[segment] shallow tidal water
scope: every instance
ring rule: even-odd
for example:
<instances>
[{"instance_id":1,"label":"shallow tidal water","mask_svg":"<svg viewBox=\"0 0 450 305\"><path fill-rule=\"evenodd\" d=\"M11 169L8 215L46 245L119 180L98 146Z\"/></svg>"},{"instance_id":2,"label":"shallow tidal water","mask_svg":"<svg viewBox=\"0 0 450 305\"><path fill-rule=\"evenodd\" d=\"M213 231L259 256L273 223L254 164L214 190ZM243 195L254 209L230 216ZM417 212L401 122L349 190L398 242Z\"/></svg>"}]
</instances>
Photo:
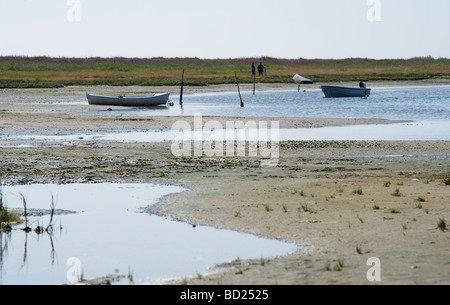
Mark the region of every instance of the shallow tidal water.
<instances>
[{"instance_id":1,"label":"shallow tidal water","mask_svg":"<svg viewBox=\"0 0 450 305\"><path fill-rule=\"evenodd\" d=\"M364 118L409 121L395 124L360 125L316 128L280 128L279 139L283 141L296 140L407 140L450 140L450 86L429 86L427 87L396 87L374 88L369 99L353 98L325 98L320 90L316 89L304 92L290 91L277 91L249 92L242 92L245 107L240 108L238 94L233 92L192 94L184 96L182 109L177 102L178 96L171 97L175 105L171 107L140 108L132 107L113 107L113 111L106 111L106 106L92 106L87 109L76 111L69 114L90 115L134 116L180 116L180 120L185 116L203 115L207 116L260 117L283 117L338 118ZM171 141L177 136L168 130L151 130L134 132L124 131L112 133L51 135L31 134L0 135L3 147L62 145L72 144L82 141L154 142ZM35 98L41 103L47 98L51 104L72 104L86 105L86 97L55 96L42 98L44 97L23 96L16 103L23 103L21 99L28 103ZM0 103L8 99L8 95L0 95ZM223 138L219 127L216 139Z\"/></svg>"},{"instance_id":2,"label":"shallow tidal water","mask_svg":"<svg viewBox=\"0 0 450 305\"><path fill-rule=\"evenodd\" d=\"M23 208L20 192L28 199L27 209L49 209L52 195L56 198L56 208L77 212L73 214L54 216L54 229L52 234L44 233L39 235L34 232L26 233L20 229L26 225L20 224L9 234L1 233L0 284L51 284L64 284L72 282L75 268L79 265L83 279L89 279L111 274L132 275L135 283L148 283L166 278L194 276L198 273L209 272L208 268L217 264L238 259L256 259L283 255L300 250L300 245L265 239L248 234L208 227L196 226L141 212L142 208L155 203L165 195L187 191L180 187L167 185L145 184L83 184L51 185L5 186L3 192L8 208ZM33 229L39 225L46 227L50 220L50 215L39 217L29 217L29 226Z\"/></svg>"},{"instance_id":3,"label":"shallow tidal water","mask_svg":"<svg viewBox=\"0 0 450 305\"><path fill-rule=\"evenodd\" d=\"M113 111L106 111L106 106L92 106L87 109L74 110L72 106L69 114L128 116L192 116L198 112L205 116L254 117L298 117L321 118L377 118L393 120L450 120L450 84L441 86L378 87L372 88L371 96L367 99L355 98L325 98L320 89L309 89L304 92L297 92L296 87L289 91L257 91L255 95L250 91L242 91L242 97L245 107L241 108L238 92L207 93L189 94L183 96L183 107L179 107L179 95L171 95L170 99L174 103L174 107L153 107L149 108L127 107L113 107ZM13 95L7 90L0 93L0 104L20 104L29 105L32 110L34 105L44 104L57 105L87 105L87 100L84 95L70 96L66 95L34 96L32 91L27 91L20 95ZM53 113L65 110L56 108L48 110Z\"/></svg>"},{"instance_id":4,"label":"shallow tidal water","mask_svg":"<svg viewBox=\"0 0 450 305\"><path fill-rule=\"evenodd\" d=\"M270 141L272 136L275 132L277 141L372 141L376 140L385 141L420 141L424 140L445 141L450 141L450 121L433 121L406 122L390 124L378 124L322 127L318 128L281 128L276 131L272 131L270 120L267 129L261 129L243 128L242 141L260 141L263 137ZM225 128L212 130L204 127L204 129L172 130L155 130L91 134L49 135L21 135L9 137L11 141L27 143L25 146L72 145L78 143L89 141L135 143L170 142L175 140L204 141L233 141L239 138L238 133Z\"/></svg>"},{"instance_id":5,"label":"shallow tidal water","mask_svg":"<svg viewBox=\"0 0 450 305\"><path fill-rule=\"evenodd\" d=\"M242 97L245 107L241 108L238 92L206 93L183 95L183 107L179 107L179 95L171 95L171 101L175 103L173 107L155 107L149 108L123 107L114 107L112 111L106 111L106 106L95 106L69 114L132 116L192 116L200 112L203 116L256 117L298 117L321 118L373 118L395 120L450 120L450 86L386 87L373 88L370 97L366 99L356 98L325 98L320 89L310 89L298 93L295 85L292 91L257 91L255 95L250 91L242 91ZM32 105L34 100L39 104L43 103L69 105L87 105L87 100L85 96L55 96L49 97L27 96L17 97L13 98L18 103L24 103ZM1 94L0 103L11 98L6 94Z\"/></svg>"}]
</instances>

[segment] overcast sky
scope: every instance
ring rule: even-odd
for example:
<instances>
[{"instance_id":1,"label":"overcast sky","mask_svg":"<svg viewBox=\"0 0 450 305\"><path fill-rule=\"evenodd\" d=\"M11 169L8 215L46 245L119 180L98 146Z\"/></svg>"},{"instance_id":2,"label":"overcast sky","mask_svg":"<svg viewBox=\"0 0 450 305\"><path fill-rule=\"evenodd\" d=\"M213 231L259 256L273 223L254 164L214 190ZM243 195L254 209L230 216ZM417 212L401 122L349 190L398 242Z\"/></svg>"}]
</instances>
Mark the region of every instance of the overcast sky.
<instances>
[{"instance_id":1,"label":"overcast sky","mask_svg":"<svg viewBox=\"0 0 450 305\"><path fill-rule=\"evenodd\" d=\"M233 58L267 56L282 58L340 58L359 57L380 59L385 58L408 58L418 56L450 57L450 0L246 0L166 0L162 1L142 0L115 1L111 0L0 0L0 55L87 57L95 56L106 57L174 57Z\"/></svg>"}]
</instances>

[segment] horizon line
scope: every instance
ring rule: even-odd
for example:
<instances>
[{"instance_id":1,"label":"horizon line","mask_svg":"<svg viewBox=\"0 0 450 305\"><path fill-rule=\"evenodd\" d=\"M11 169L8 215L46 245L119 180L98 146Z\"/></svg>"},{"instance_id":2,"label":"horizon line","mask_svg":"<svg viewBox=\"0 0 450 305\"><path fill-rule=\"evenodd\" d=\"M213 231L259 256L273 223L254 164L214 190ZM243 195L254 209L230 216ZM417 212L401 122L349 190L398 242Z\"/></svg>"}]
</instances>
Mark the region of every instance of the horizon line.
<instances>
[{"instance_id":1,"label":"horizon line","mask_svg":"<svg viewBox=\"0 0 450 305\"><path fill-rule=\"evenodd\" d=\"M373 60L377 61L390 60L406 60L419 59L446 60L450 59L450 58L446 57L435 57L431 55L425 56L402 57L382 58L358 57L349 57L335 58L329 57L305 58L301 57L297 58L275 57L271 56L263 56L233 57L202 58L194 56L176 57L153 56L149 57L117 56L71 56L61 56L39 55L0 55L0 58L38 58L61 59L91 59L95 58L104 59L169 59L186 59L209 60L226 60L261 59L290 60L294 61L299 60L345 60Z\"/></svg>"}]
</instances>

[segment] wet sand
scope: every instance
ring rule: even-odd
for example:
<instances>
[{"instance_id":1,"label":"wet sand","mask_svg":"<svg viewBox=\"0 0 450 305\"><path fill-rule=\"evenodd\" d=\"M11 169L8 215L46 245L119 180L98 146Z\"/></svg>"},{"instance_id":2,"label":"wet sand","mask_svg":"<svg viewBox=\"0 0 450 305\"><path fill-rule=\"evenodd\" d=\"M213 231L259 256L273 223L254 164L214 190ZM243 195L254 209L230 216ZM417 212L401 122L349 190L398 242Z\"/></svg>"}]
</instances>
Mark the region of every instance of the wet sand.
<instances>
[{"instance_id":1,"label":"wet sand","mask_svg":"<svg viewBox=\"0 0 450 305\"><path fill-rule=\"evenodd\" d=\"M450 177L450 146L448 141L305 141L280 143L280 161L277 167L261 167L259 158L241 157L207 157L175 158L168 143L107 143L88 141L65 146L47 147L0 147L0 163L1 181L5 184L28 183L121 182L168 183L189 187L191 191L166 197L158 204L149 208L147 212L168 216L196 225L206 225L251 233L260 236L298 243L306 246L303 251L276 258L226 262L217 266L213 274L161 281L166 284L371 284L366 278L368 258L379 257L381 264L381 284L450 284L450 231L440 230L437 225L440 219L450 220L450 187L443 182ZM0 92L11 97L11 103L0 103L0 135L23 133L43 133L48 134L111 131L119 127L130 131L154 128L169 128L176 118L160 117L130 117L66 115L51 112L52 107L90 107L85 105L15 104L14 97L39 93L44 97L56 94L82 95L82 88L63 88L8 91ZM283 121L284 127L321 126L362 123L380 123L373 120L347 120L294 118ZM122 88L97 88L106 94ZM340 271L334 270L339 258L344 264ZM206 90L235 90L226 86ZM126 88L138 94L145 88ZM46 111L36 112L36 107Z\"/></svg>"}]
</instances>

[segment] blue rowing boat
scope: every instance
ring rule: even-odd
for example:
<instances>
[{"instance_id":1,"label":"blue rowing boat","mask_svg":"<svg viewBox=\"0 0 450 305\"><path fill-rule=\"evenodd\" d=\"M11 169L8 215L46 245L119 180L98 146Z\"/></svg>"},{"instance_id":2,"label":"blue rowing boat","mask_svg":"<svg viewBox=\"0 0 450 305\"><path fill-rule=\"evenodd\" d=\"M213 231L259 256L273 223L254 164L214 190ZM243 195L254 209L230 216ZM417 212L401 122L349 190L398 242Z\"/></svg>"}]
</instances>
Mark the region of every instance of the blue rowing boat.
<instances>
[{"instance_id":1,"label":"blue rowing boat","mask_svg":"<svg viewBox=\"0 0 450 305\"><path fill-rule=\"evenodd\" d=\"M363 98L365 97L369 97L371 93L371 89L369 88L346 87L339 86L322 86L320 87L324 94L327 98L351 97L359 97Z\"/></svg>"}]
</instances>

